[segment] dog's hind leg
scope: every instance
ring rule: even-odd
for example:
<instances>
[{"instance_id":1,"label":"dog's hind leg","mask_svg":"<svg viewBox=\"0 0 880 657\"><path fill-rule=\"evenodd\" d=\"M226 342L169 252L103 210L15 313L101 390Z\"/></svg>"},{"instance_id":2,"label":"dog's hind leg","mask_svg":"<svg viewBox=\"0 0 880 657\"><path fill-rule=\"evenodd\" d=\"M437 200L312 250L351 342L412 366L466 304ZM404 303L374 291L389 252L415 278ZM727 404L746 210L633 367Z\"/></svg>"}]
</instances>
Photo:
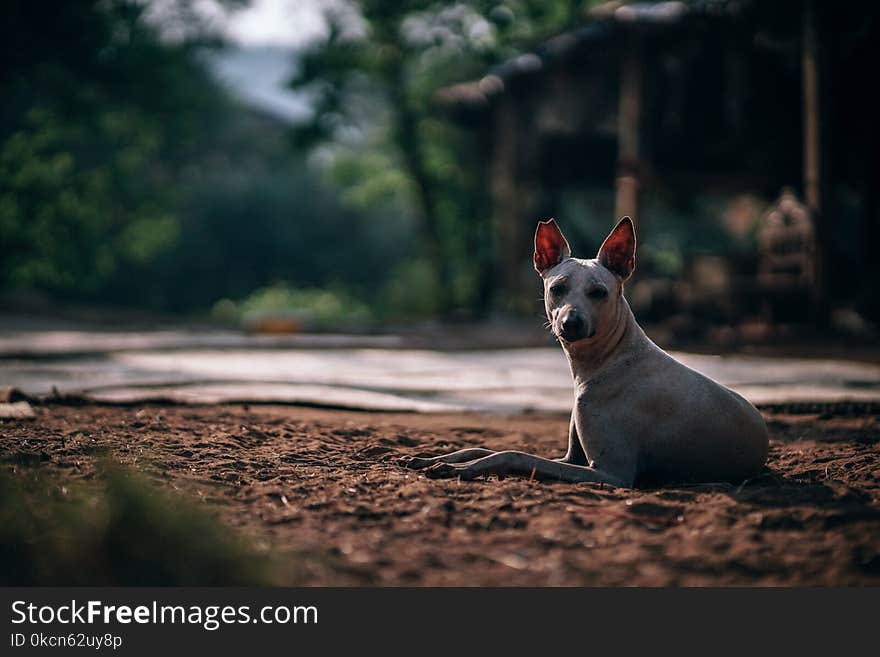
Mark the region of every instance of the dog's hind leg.
<instances>
[{"instance_id":1,"label":"dog's hind leg","mask_svg":"<svg viewBox=\"0 0 880 657\"><path fill-rule=\"evenodd\" d=\"M584 465L577 465L548 459L523 452L511 451L503 451L486 456L477 460L463 463L436 462L425 470L425 474L432 478L448 478L457 477L467 480L483 475L496 474L515 474L533 477L540 480L552 480L574 483L581 482L604 483L619 487L632 487L635 477L624 477Z\"/></svg>"},{"instance_id":2,"label":"dog's hind leg","mask_svg":"<svg viewBox=\"0 0 880 657\"><path fill-rule=\"evenodd\" d=\"M438 463L459 463L468 462L494 454L493 450L482 448L467 448L449 454L432 457L426 457L404 456L399 459L398 463L403 466L412 469L420 469L428 467Z\"/></svg>"}]
</instances>

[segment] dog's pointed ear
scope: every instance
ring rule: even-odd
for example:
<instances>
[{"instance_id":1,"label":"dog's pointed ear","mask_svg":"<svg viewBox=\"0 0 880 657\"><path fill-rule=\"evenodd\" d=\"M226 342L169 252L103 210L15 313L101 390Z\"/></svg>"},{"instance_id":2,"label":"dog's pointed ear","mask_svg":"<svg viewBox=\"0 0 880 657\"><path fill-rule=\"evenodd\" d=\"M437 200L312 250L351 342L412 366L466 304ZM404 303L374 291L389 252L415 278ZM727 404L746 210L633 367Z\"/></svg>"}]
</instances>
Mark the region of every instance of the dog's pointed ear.
<instances>
[{"instance_id":1,"label":"dog's pointed ear","mask_svg":"<svg viewBox=\"0 0 880 657\"><path fill-rule=\"evenodd\" d=\"M540 274L560 263L564 259L571 256L571 249L566 239L553 218L546 221L539 221L534 238L534 268Z\"/></svg>"},{"instance_id":2,"label":"dog's pointed ear","mask_svg":"<svg viewBox=\"0 0 880 657\"><path fill-rule=\"evenodd\" d=\"M597 257L598 261L607 269L618 276L623 280L627 280L631 275L634 269L634 259L636 247L636 236L633 222L629 216L624 216L606 238L599 250Z\"/></svg>"}]
</instances>

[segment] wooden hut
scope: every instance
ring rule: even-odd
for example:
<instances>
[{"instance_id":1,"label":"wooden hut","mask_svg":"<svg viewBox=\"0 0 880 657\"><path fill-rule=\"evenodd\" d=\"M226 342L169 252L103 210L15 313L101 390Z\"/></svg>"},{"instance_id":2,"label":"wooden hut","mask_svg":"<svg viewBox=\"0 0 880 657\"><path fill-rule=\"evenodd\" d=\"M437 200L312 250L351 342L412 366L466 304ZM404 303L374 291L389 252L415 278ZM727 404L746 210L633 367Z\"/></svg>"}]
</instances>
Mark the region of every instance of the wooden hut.
<instances>
[{"instance_id":1,"label":"wooden hut","mask_svg":"<svg viewBox=\"0 0 880 657\"><path fill-rule=\"evenodd\" d=\"M872 87L880 33L880 6L868 3L842 6L814 0L694 0L690 2L609 2L590 11L583 25L489 71L483 78L439 90L436 101L460 122L488 138L498 274L506 299L528 298L534 286L528 258L535 220L559 214L558 190L592 184L614 189L614 210L607 223L626 213L642 224L652 221L639 207L643 191L662 187L693 194L715 189L753 193L769 202L790 186L803 199L816 225L814 303L823 307L836 271L825 263L834 247L835 216L829 197L839 191L849 198L862 239L875 243L878 235L877 168L871 161L879 146ZM862 275L877 276L868 249L856 255Z\"/></svg>"}]
</instances>

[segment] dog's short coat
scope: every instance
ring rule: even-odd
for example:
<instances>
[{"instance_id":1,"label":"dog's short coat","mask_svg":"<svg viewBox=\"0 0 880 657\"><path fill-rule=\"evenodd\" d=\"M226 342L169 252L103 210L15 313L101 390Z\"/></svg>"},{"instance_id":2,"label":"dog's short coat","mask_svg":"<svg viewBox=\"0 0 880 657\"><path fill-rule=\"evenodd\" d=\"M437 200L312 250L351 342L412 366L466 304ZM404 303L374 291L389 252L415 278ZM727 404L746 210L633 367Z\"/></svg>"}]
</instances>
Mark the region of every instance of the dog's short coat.
<instances>
[{"instance_id":1,"label":"dog's short coat","mask_svg":"<svg viewBox=\"0 0 880 657\"><path fill-rule=\"evenodd\" d=\"M403 464L411 468L424 468L429 476L469 479L486 474L515 474L573 482L601 482L631 488L638 480L652 483L742 481L758 474L765 464L768 448L767 428L759 411L741 396L675 360L651 341L636 322L623 293L623 285L634 269L636 240L632 219L624 216L607 237L594 260L572 258L568 243L554 220L539 222L535 237L534 266L543 280L546 315L570 363L575 385L575 402L570 424L568 450L563 458L552 460L521 452L472 448L433 458L404 457Z\"/></svg>"}]
</instances>

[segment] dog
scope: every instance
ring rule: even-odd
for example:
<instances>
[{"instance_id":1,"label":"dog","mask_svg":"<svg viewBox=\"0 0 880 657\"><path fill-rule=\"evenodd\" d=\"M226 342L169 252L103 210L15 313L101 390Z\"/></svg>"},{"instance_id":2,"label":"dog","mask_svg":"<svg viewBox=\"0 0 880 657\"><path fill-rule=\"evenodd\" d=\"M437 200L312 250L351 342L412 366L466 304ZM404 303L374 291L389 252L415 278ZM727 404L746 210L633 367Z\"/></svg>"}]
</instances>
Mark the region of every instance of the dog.
<instances>
[{"instance_id":1,"label":"dog","mask_svg":"<svg viewBox=\"0 0 880 657\"><path fill-rule=\"evenodd\" d=\"M768 453L768 432L760 412L743 397L679 362L651 341L636 321L622 291L635 266L636 236L632 219L623 217L603 242L595 259L573 259L569 244L554 219L538 223L534 243L534 265L543 282L545 308L550 327L566 354L574 380L575 401L570 423L567 453L562 458L550 459L518 451L497 451L475 447L432 458L404 457L402 464L436 478L451 477L469 480L479 476L516 474L544 480L599 483L628 488L647 480L657 485L690 482L742 482L762 472Z\"/></svg>"}]
</instances>

